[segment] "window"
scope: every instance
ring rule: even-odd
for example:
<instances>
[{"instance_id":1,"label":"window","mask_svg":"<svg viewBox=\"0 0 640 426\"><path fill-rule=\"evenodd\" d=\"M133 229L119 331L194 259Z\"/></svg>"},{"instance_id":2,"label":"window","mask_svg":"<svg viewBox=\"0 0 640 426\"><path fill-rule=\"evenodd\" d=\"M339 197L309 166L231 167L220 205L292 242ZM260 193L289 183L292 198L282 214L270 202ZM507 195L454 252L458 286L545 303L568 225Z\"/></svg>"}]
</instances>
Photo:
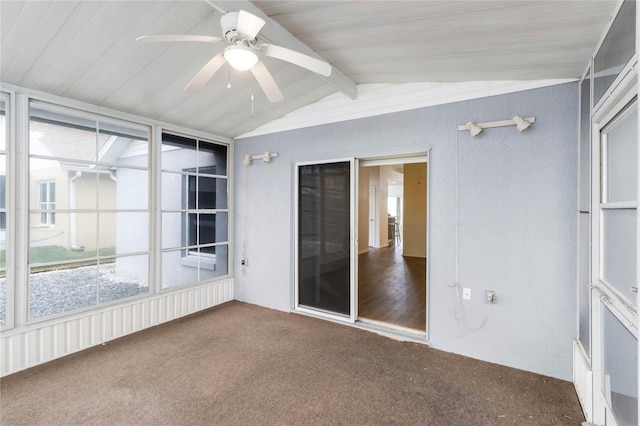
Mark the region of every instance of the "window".
<instances>
[{"instance_id":1,"label":"window","mask_svg":"<svg viewBox=\"0 0 640 426\"><path fill-rule=\"evenodd\" d=\"M597 53L594 59L593 102L594 106L598 104L612 84L623 70L635 53L636 49L635 43L636 39L636 1L630 0L626 0L622 5L609 31Z\"/></svg>"},{"instance_id":2,"label":"window","mask_svg":"<svg viewBox=\"0 0 640 426\"><path fill-rule=\"evenodd\" d=\"M39 184L40 202L40 209L43 211L40 215L40 223L43 225L55 225L55 181L50 181L48 182L42 182Z\"/></svg>"},{"instance_id":3,"label":"window","mask_svg":"<svg viewBox=\"0 0 640 426\"><path fill-rule=\"evenodd\" d=\"M6 192L6 175L1 173L0 178L0 213L0 227L0 231L6 230L6 197L7 199ZM4 164L4 165L6 169L6 164Z\"/></svg>"},{"instance_id":4,"label":"window","mask_svg":"<svg viewBox=\"0 0 640 426\"><path fill-rule=\"evenodd\" d=\"M29 128L29 278L28 286L29 320L148 293L150 251L149 236L150 223L149 194L149 127L38 102L32 101L30 105Z\"/></svg>"},{"instance_id":5,"label":"window","mask_svg":"<svg viewBox=\"0 0 640 426\"><path fill-rule=\"evenodd\" d=\"M166 288L195 283L228 274L228 206L227 147L206 141L164 133L163 137L161 166L162 172L162 287Z\"/></svg>"},{"instance_id":6,"label":"window","mask_svg":"<svg viewBox=\"0 0 640 426\"><path fill-rule=\"evenodd\" d=\"M579 187L578 210L578 320L578 337L587 356L591 356L591 294L589 286L591 282L589 267L590 247L591 203L591 177L590 173L591 163L591 130L590 126L591 112L590 106L591 90L591 71L589 68L580 86L580 123L578 183Z\"/></svg>"},{"instance_id":7,"label":"window","mask_svg":"<svg viewBox=\"0 0 640 426\"><path fill-rule=\"evenodd\" d=\"M620 321L605 304L601 304L601 310L603 314L602 326L603 332L603 349L602 392L615 417L620 425L638 425L638 339Z\"/></svg>"},{"instance_id":8,"label":"window","mask_svg":"<svg viewBox=\"0 0 640 426\"><path fill-rule=\"evenodd\" d=\"M636 277L637 201L637 189L638 171L637 167L638 149L637 136L638 120L637 103L634 101L604 127L601 133L601 242L600 279L621 298L625 303L635 305L637 289Z\"/></svg>"},{"instance_id":9,"label":"window","mask_svg":"<svg viewBox=\"0 0 640 426\"><path fill-rule=\"evenodd\" d=\"M10 258L9 247L7 235L8 211L8 182L7 178L9 151L9 139L8 134L10 126L7 123L9 97L4 93L0 95L0 327L7 326L7 268Z\"/></svg>"}]
</instances>

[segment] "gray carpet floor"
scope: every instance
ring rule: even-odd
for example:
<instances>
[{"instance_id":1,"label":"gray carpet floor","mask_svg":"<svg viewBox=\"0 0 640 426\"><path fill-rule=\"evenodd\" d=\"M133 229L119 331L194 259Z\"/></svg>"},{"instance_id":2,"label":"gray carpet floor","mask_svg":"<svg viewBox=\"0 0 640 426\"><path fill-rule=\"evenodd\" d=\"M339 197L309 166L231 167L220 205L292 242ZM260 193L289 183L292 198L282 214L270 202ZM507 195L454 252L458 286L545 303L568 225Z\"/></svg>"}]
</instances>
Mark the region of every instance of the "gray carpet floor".
<instances>
[{"instance_id":1,"label":"gray carpet floor","mask_svg":"<svg viewBox=\"0 0 640 426\"><path fill-rule=\"evenodd\" d=\"M379 425L397 424L460 425L578 425L584 420L572 383L439 351L417 343L401 342L358 329L298 315L279 312L239 302L231 302L198 314L144 331L4 378L0 382L0 422L3 426L25 424L59 425L76 424L126 425L309 424Z\"/></svg>"}]
</instances>

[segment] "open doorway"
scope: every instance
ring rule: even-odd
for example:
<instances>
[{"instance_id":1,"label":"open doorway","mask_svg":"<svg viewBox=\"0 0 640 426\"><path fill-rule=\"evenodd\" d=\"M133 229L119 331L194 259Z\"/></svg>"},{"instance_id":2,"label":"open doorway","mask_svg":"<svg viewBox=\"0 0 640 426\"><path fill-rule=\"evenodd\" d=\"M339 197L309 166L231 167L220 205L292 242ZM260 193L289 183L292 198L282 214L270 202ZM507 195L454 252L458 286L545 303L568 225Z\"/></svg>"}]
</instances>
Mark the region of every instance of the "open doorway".
<instances>
[{"instance_id":1,"label":"open doorway","mask_svg":"<svg viewBox=\"0 0 640 426\"><path fill-rule=\"evenodd\" d=\"M412 157L407 159L361 160L359 169L358 202L358 320L401 331L426 333L427 241L427 157Z\"/></svg>"}]
</instances>

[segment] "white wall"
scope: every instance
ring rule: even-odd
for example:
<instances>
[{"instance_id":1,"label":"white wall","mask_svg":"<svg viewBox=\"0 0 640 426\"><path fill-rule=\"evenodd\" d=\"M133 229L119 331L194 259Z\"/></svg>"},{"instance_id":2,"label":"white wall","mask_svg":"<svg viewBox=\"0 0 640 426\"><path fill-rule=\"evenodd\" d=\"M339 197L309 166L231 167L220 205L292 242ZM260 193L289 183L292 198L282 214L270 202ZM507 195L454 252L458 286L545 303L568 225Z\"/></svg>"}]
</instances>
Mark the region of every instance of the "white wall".
<instances>
[{"instance_id":1,"label":"white wall","mask_svg":"<svg viewBox=\"0 0 640 426\"><path fill-rule=\"evenodd\" d=\"M575 335L576 302L575 291L576 271L577 123L578 91L575 82L550 87L242 139L235 141L236 192L235 241L235 295L241 300L286 311L293 306L293 262L294 174L296 162L421 152L430 148L430 235L428 308L430 313L429 338L433 347L570 381L572 365L572 340ZM459 285L472 288L472 300L462 302L466 327L454 316L455 292L449 285L456 279L456 208L456 143L459 139L460 212ZM475 138L456 130L459 124L509 119L517 114L536 117L536 124L521 134L514 127L488 129ZM242 165L243 156L268 151L280 153L270 164L258 163L248 167ZM496 305L484 305L481 295L485 289L496 290L498 301ZM243 271L238 263L243 246L251 263Z\"/></svg>"}]
</instances>

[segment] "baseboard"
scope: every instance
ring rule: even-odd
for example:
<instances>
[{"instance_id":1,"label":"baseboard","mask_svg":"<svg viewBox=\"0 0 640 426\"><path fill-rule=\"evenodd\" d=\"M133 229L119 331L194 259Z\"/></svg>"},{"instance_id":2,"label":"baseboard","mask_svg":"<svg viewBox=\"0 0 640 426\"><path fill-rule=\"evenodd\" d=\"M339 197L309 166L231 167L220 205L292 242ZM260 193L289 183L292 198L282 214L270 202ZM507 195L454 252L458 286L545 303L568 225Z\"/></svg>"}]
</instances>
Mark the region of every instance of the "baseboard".
<instances>
[{"instance_id":1,"label":"baseboard","mask_svg":"<svg viewBox=\"0 0 640 426\"><path fill-rule=\"evenodd\" d=\"M229 278L178 290L172 292L153 295L148 297L51 320L4 331L0 336L0 377L8 375L88 348L154 326L209 308L234 299L234 278Z\"/></svg>"}]
</instances>

